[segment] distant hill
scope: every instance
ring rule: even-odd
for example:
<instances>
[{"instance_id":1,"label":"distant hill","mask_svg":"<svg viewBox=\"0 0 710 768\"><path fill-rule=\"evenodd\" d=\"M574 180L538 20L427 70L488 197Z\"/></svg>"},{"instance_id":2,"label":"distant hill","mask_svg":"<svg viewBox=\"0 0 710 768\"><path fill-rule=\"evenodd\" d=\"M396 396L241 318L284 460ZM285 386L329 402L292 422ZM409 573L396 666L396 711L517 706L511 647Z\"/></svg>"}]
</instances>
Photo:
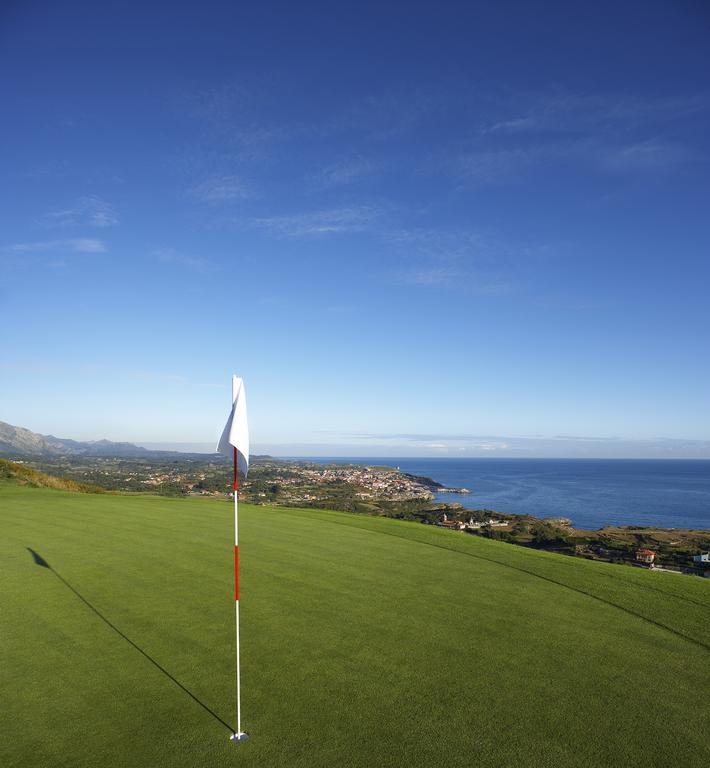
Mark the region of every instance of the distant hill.
<instances>
[{"instance_id":1,"label":"distant hill","mask_svg":"<svg viewBox=\"0 0 710 768\"><path fill-rule=\"evenodd\" d=\"M93 441L78 441L71 439L39 434L25 428L16 426L0 421L0 456L19 457L41 457L45 458L73 456L158 459L163 458L178 458L183 459L191 457L209 458L216 460L223 458L226 462L229 457L223 457L219 454L150 449L126 442L115 442L104 439ZM274 460L269 455L251 455L252 462L263 460Z\"/></svg>"},{"instance_id":2,"label":"distant hill","mask_svg":"<svg viewBox=\"0 0 710 768\"><path fill-rule=\"evenodd\" d=\"M0 422L0 454L6 454L36 456L62 456L71 455L135 457L153 454L154 452L130 443L103 440L82 442L50 435L42 435L21 427L17 427L4 422Z\"/></svg>"},{"instance_id":3,"label":"distant hill","mask_svg":"<svg viewBox=\"0 0 710 768\"><path fill-rule=\"evenodd\" d=\"M159 451L147 449L127 442L113 442L105 439L94 441L80 441L35 433L30 430L0 421L0 455L11 456L57 457L64 456L114 457L132 458L168 456L184 457L188 454L171 451Z\"/></svg>"}]
</instances>

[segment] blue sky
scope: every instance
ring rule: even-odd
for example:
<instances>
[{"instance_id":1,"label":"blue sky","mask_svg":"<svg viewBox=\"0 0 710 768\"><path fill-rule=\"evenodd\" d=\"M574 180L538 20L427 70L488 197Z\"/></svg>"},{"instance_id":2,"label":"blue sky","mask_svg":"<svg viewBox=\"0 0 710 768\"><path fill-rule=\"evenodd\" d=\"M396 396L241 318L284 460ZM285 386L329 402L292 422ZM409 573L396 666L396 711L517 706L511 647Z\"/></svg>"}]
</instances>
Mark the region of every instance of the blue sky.
<instances>
[{"instance_id":1,"label":"blue sky","mask_svg":"<svg viewBox=\"0 0 710 768\"><path fill-rule=\"evenodd\" d=\"M3 107L0 261L0 419L44 433L83 439L210 443L223 425L232 371L246 377L254 446L277 454L394 455L710 455L709 255L710 237L710 12L700 3L342 3L147 3L41 2L6 2L0 12L0 79Z\"/></svg>"}]
</instances>

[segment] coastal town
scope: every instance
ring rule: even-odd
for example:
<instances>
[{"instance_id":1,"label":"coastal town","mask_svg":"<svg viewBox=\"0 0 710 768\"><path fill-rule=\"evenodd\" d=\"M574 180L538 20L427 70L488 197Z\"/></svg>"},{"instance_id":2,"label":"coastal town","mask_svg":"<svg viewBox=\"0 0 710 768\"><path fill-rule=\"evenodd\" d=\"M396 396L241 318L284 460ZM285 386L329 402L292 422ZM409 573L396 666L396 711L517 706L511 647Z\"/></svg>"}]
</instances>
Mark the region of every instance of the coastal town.
<instances>
[{"instance_id":1,"label":"coastal town","mask_svg":"<svg viewBox=\"0 0 710 768\"><path fill-rule=\"evenodd\" d=\"M295 504L319 500L331 489L337 496L344 487L352 490L353 498L369 501L381 500L394 501L431 501L435 498L432 490L442 486L427 478L418 478L388 467L379 467L354 464L350 465L322 465L299 462L261 461L252 475L243 485L244 496L257 502L268 497L271 493L260 489L260 476L267 475L271 484L277 486L281 502ZM272 495L276 492L269 488Z\"/></svg>"}]
</instances>

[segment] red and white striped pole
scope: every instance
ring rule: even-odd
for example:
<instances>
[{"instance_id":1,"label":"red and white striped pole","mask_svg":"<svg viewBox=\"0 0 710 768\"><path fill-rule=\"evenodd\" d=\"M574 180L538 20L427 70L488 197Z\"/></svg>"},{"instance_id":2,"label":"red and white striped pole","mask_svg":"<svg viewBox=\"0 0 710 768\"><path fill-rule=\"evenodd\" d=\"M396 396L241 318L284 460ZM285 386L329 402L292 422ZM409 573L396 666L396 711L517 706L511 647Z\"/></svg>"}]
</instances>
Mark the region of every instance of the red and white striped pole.
<instances>
[{"instance_id":1,"label":"red and white striped pole","mask_svg":"<svg viewBox=\"0 0 710 768\"><path fill-rule=\"evenodd\" d=\"M238 490L239 486L237 450L235 446L233 450L233 485L235 506L234 511L235 535L234 558L235 593L235 627L236 649L236 698L237 730L230 738L234 741L242 741L248 739L248 734L242 731L241 724L240 672L240 622L239 599L239 558L238 535Z\"/></svg>"},{"instance_id":2,"label":"red and white striped pole","mask_svg":"<svg viewBox=\"0 0 710 768\"><path fill-rule=\"evenodd\" d=\"M239 561L238 516L239 464L242 463L242 469L245 475L248 471L249 457L249 436L246 407L246 400L242 378L232 376L232 408L217 447L217 451L233 458L234 527L235 534L234 545L235 609L236 671L236 698L237 728L230 738L235 742L247 740L248 736L241 728L240 664L240 620L239 597Z\"/></svg>"}]
</instances>

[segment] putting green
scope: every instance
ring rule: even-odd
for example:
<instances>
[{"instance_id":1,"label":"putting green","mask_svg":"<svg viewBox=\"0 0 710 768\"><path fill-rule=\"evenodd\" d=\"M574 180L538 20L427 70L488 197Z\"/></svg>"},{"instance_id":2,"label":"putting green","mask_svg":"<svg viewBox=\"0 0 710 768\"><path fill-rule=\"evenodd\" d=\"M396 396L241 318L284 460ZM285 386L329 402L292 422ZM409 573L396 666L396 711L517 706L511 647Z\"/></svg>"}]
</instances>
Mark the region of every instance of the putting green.
<instances>
[{"instance_id":1,"label":"putting green","mask_svg":"<svg viewBox=\"0 0 710 768\"><path fill-rule=\"evenodd\" d=\"M547 554L417 524L331 512L243 506L240 511L243 725L252 738L238 746L229 742L229 727L234 725L232 506L223 501L81 494L0 484L1 664L3 731L0 756L2 766L140 767L145 766L516 766L707 766L710 759L710 717L706 699L710 676L710 581L644 571Z\"/></svg>"}]
</instances>

